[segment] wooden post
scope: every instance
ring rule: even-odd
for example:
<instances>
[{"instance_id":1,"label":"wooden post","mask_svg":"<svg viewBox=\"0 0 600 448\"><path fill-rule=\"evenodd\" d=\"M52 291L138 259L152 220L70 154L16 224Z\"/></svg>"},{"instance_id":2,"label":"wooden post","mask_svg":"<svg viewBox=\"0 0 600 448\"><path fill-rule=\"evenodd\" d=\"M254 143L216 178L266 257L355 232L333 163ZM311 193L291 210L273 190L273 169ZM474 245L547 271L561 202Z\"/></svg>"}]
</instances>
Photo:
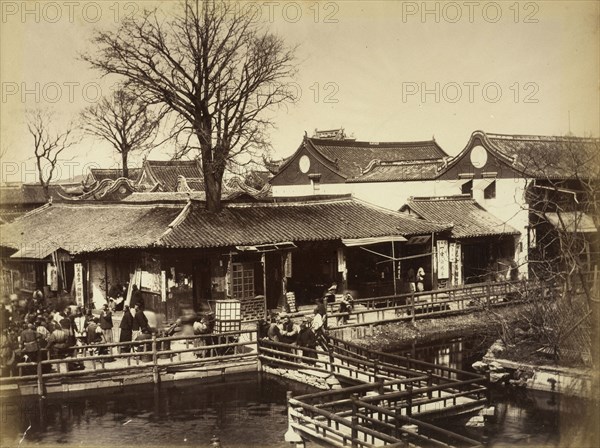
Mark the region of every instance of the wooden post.
<instances>
[{"instance_id":1,"label":"wooden post","mask_svg":"<svg viewBox=\"0 0 600 448\"><path fill-rule=\"evenodd\" d=\"M432 371L433 370L429 369L427 371L428 380L427 378L427 384L428 388L431 388L432 386ZM428 398L431 399L432 397L432 391L430 390L428 390Z\"/></svg>"},{"instance_id":2,"label":"wooden post","mask_svg":"<svg viewBox=\"0 0 600 448\"><path fill-rule=\"evenodd\" d=\"M407 400L407 414L409 417L412 416L412 399L413 387L412 383L408 383L406 387L407 395L408 393Z\"/></svg>"},{"instance_id":3,"label":"wooden post","mask_svg":"<svg viewBox=\"0 0 600 448\"><path fill-rule=\"evenodd\" d=\"M37 355L37 382L38 394L41 398L45 395L45 391L43 379L43 366L41 363L41 354L38 350Z\"/></svg>"},{"instance_id":4,"label":"wooden post","mask_svg":"<svg viewBox=\"0 0 600 448\"><path fill-rule=\"evenodd\" d=\"M384 387L384 378L380 377L379 376L376 380L378 384L378 394L380 395L384 395L385 392Z\"/></svg>"},{"instance_id":5,"label":"wooden post","mask_svg":"<svg viewBox=\"0 0 600 448\"><path fill-rule=\"evenodd\" d=\"M394 436L395 438L399 438L401 434L400 435L400 431L401 425L400 424L401 408L397 407L394 410Z\"/></svg>"},{"instance_id":6,"label":"wooden post","mask_svg":"<svg viewBox=\"0 0 600 448\"><path fill-rule=\"evenodd\" d=\"M158 366L158 353L157 346L156 333L152 333L152 350L153 372L153 380L154 384L159 384L160 382L160 376Z\"/></svg>"},{"instance_id":7,"label":"wooden post","mask_svg":"<svg viewBox=\"0 0 600 448\"><path fill-rule=\"evenodd\" d=\"M263 252L261 255L261 262L263 270L263 294L266 300L267 294L267 283L266 262L266 254Z\"/></svg>"},{"instance_id":8,"label":"wooden post","mask_svg":"<svg viewBox=\"0 0 600 448\"><path fill-rule=\"evenodd\" d=\"M358 406L358 395L359 394L355 393L351 395L352 410L351 425L351 445L353 448L358 447Z\"/></svg>"},{"instance_id":9,"label":"wooden post","mask_svg":"<svg viewBox=\"0 0 600 448\"><path fill-rule=\"evenodd\" d=\"M401 435L401 439L405 447L409 447L409 434L407 433L402 433Z\"/></svg>"},{"instance_id":10,"label":"wooden post","mask_svg":"<svg viewBox=\"0 0 600 448\"><path fill-rule=\"evenodd\" d=\"M257 333L257 340L256 338L257 346L257 369L259 373L262 372L262 364L260 358L260 320L259 322L258 320L256 329Z\"/></svg>"},{"instance_id":11,"label":"wooden post","mask_svg":"<svg viewBox=\"0 0 600 448\"><path fill-rule=\"evenodd\" d=\"M395 248L394 238L392 236L392 243L391 241L392 249L392 268L393 280L394 296L398 295L397 294L397 281L396 276L397 274L396 269Z\"/></svg>"},{"instance_id":12,"label":"wooden post","mask_svg":"<svg viewBox=\"0 0 600 448\"><path fill-rule=\"evenodd\" d=\"M410 302L411 300L411 321L414 326L415 322L415 295L414 290L411 295Z\"/></svg>"}]
</instances>

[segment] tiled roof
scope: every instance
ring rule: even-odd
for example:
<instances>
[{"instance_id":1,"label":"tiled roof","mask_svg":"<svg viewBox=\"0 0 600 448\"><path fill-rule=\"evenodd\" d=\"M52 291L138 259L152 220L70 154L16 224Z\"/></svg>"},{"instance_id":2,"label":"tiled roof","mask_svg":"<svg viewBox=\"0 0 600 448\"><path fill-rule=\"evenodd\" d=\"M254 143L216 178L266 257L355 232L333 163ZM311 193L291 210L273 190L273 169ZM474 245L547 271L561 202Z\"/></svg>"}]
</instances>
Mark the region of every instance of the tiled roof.
<instances>
[{"instance_id":1,"label":"tiled roof","mask_svg":"<svg viewBox=\"0 0 600 448\"><path fill-rule=\"evenodd\" d=\"M510 159L514 167L533 177L552 178L569 178L585 176L598 177L600 146L600 139L594 138L541 136L523 135L509 135L489 133L485 133L485 138L503 155Z\"/></svg>"},{"instance_id":2,"label":"tiled roof","mask_svg":"<svg viewBox=\"0 0 600 448\"><path fill-rule=\"evenodd\" d=\"M260 190L264 185L268 183L269 178L271 177L271 171L265 171L253 170L245 176L244 181L247 185L258 190Z\"/></svg>"},{"instance_id":3,"label":"tiled roof","mask_svg":"<svg viewBox=\"0 0 600 448\"><path fill-rule=\"evenodd\" d=\"M143 170L147 170L153 180L160 183L165 191L177 191L178 177L180 175L185 177L188 185L192 190L203 191L204 189L203 175L198 162L194 160L190 161L181 160L171 161L158 161L146 160L144 164Z\"/></svg>"},{"instance_id":4,"label":"tiled roof","mask_svg":"<svg viewBox=\"0 0 600 448\"><path fill-rule=\"evenodd\" d=\"M122 177L122 169L111 169L91 168L90 171L92 176L95 181L101 181L107 179L115 180ZM129 168L127 178L134 181L138 179L141 173L141 168Z\"/></svg>"},{"instance_id":5,"label":"tiled roof","mask_svg":"<svg viewBox=\"0 0 600 448\"><path fill-rule=\"evenodd\" d=\"M381 142L375 143L350 140L335 140L308 138L309 143L326 158L330 161L336 170L348 178L360 176L362 170L366 169L370 162L374 160L387 161L417 161L441 159L448 156L434 140L417 142Z\"/></svg>"},{"instance_id":6,"label":"tiled roof","mask_svg":"<svg viewBox=\"0 0 600 448\"><path fill-rule=\"evenodd\" d=\"M124 203L65 203L45 205L0 228L3 246L19 249L34 247L59 247L71 253L99 252L114 249L156 247L189 248L203 248L259 244L286 241L321 241L386 236L409 236L447 230L449 225L429 222L369 205L345 196L339 199L280 202L229 203L218 213L206 211L202 202L162 204Z\"/></svg>"},{"instance_id":7,"label":"tiled roof","mask_svg":"<svg viewBox=\"0 0 600 448\"><path fill-rule=\"evenodd\" d=\"M395 235L406 236L431 233L448 229L449 225L433 223L405 216L399 213L375 207L345 196L340 199L298 202L277 202L273 201L250 204L228 204L219 213L206 211L201 204L194 203L184 218L162 238L160 244L169 247L211 247L262 244L285 241L316 241L348 239Z\"/></svg>"},{"instance_id":8,"label":"tiled roof","mask_svg":"<svg viewBox=\"0 0 600 448\"><path fill-rule=\"evenodd\" d=\"M29 246L46 246L50 244L60 247L71 253L91 252L122 248L141 248L153 245L168 228L169 224L177 217L184 208L182 204L170 206L118 204L86 203L69 204L62 203L45 205L0 228L3 246L19 249Z\"/></svg>"},{"instance_id":9,"label":"tiled roof","mask_svg":"<svg viewBox=\"0 0 600 448\"><path fill-rule=\"evenodd\" d=\"M358 177L352 179L348 179L347 183L376 182L380 182L420 180L426 180L435 179L438 173L438 168L444 164L438 161L426 161L422 162L387 162L375 163L372 168L368 170Z\"/></svg>"},{"instance_id":10,"label":"tiled roof","mask_svg":"<svg viewBox=\"0 0 600 448\"><path fill-rule=\"evenodd\" d=\"M410 198L405 206L401 210L406 212L407 209L426 220L437 222L446 222L454 224L450 235L456 238L466 238L486 236L513 235L520 234L517 230L488 212L473 199L468 196L455 196L435 198Z\"/></svg>"}]
</instances>

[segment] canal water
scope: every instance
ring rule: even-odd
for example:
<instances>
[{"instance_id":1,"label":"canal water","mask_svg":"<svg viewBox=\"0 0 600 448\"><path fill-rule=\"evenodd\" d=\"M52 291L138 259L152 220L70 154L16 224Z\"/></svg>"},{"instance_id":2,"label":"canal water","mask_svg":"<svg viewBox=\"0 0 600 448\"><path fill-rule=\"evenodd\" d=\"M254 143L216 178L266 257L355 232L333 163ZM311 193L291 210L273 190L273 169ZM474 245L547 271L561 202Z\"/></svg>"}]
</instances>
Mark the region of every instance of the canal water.
<instances>
[{"instance_id":1,"label":"canal water","mask_svg":"<svg viewBox=\"0 0 600 448\"><path fill-rule=\"evenodd\" d=\"M97 446L105 447L143 445L166 446L210 446L212 436L217 436L224 448L248 446L259 447L290 447L282 438L287 428L286 391L293 390L295 394L309 392L307 386L259 376L255 374L247 374L209 385L178 384L174 387L156 389L152 386L134 387L76 397L58 397L3 400L1 405L0 446L62 445ZM448 429L478 440L485 440L491 447L565 447L562 438L569 429L577 427L584 417L585 407L580 399L572 399L548 394L498 389L493 392L493 404L497 409L497 421L486 424L485 428L469 429L464 426L466 419L454 419L438 423ZM476 337L435 342L426 345L401 347L397 353L410 354L416 358L457 368L468 370L473 362L481 357L491 342Z\"/></svg>"},{"instance_id":2,"label":"canal water","mask_svg":"<svg viewBox=\"0 0 600 448\"><path fill-rule=\"evenodd\" d=\"M537 391L529 391L502 386L492 387L491 403L496 409L496 418L487 422L483 428L470 428L465 425L470 416L437 422L439 426L477 440L484 441L487 446L496 447L551 447L598 448L587 443L589 434L581 434L582 425L589 421L588 411L594 406L598 410L599 403L580 398L563 396L552 393ZM416 345L406 345L398 348L397 354L408 355L421 360L454 368L473 372L472 364L481 359L494 340L487 336L471 336ZM576 445L571 444L575 437L578 441ZM600 427L591 429L599 432Z\"/></svg>"}]
</instances>

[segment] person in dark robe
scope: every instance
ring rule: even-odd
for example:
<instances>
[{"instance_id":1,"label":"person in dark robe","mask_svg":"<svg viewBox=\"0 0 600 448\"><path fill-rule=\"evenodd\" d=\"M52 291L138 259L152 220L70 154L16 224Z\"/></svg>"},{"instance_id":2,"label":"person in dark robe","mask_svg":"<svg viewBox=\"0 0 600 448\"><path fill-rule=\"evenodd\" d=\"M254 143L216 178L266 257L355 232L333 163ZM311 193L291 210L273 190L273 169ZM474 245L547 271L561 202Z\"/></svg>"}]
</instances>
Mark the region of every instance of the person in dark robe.
<instances>
[{"instance_id":1,"label":"person in dark robe","mask_svg":"<svg viewBox=\"0 0 600 448\"><path fill-rule=\"evenodd\" d=\"M318 298L314 301L316 301L316 306L314 310L314 314L319 314L321 317L322 321L322 325L324 329L327 329L327 306L326 306L324 298Z\"/></svg>"},{"instance_id":2,"label":"person in dark robe","mask_svg":"<svg viewBox=\"0 0 600 448\"><path fill-rule=\"evenodd\" d=\"M112 313L110 309L108 304L104 304L100 316L100 326L103 332L105 343L113 343L113 328Z\"/></svg>"},{"instance_id":3,"label":"person in dark robe","mask_svg":"<svg viewBox=\"0 0 600 448\"><path fill-rule=\"evenodd\" d=\"M130 306L134 308L137 304L141 308L139 309L144 310L144 301L142 292L138 288L138 286L134 284L132 287L132 293Z\"/></svg>"},{"instance_id":4,"label":"person in dark robe","mask_svg":"<svg viewBox=\"0 0 600 448\"><path fill-rule=\"evenodd\" d=\"M128 342L132 341L134 318L130 310L129 306L125 305L123 311L123 316L119 327L120 329L120 333L119 342ZM131 350L131 345L121 346L121 352L129 353Z\"/></svg>"},{"instance_id":5,"label":"person in dark robe","mask_svg":"<svg viewBox=\"0 0 600 448\"><path fill-rule=\"evenodd\" d=\"M138 302L134 307L135 314L132 327L133 333L133 340L136 340L139 335L146 329L149 327L148 320Z\"/></svg>"},{"instance_id":6,"label":"person in dark robe","mask_svg":"<svg viewBox=\"0 0 600 448\"><path fill-rule=\"evenodd\" d=\"M304 350L304 348L309 349L316 350L317 344L317 338L314 332L311 327L309 318L305 317L301 322L300 329L298 333L296 342L299 347L303 348L302 355L304 357L312 358L316 360L318 357L317 353L310 350ZM309 360L302 360L310 365L314 365L317 361Z\"/></svg>"}]
</instances>

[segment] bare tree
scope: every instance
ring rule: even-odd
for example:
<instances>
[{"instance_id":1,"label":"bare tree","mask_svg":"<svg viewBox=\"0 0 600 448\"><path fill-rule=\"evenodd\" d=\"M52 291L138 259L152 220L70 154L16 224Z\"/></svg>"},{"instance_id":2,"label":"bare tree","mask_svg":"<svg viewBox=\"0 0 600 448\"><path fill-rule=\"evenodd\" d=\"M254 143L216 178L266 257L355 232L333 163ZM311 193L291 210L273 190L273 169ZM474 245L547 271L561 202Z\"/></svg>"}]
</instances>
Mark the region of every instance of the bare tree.
<instances>
[{"instance_id":1,"label":"bare tree","mask_svg":"<svg viewBox=\"0 0 600 448\"><path fill-rule=\"evenodd\" d=\"M59 157L65 150L78 142L78 140L74 135L73 129L70 124L63 132L52 130L53 114L48 111L40 109L34 109L27 112L26 119L29 132L33 138L34 142L34 156L36 160L39 181L44 191L46 198L49 198L49 185L55 176Z\"/></svg>"},{"instance_id":2,"label":"bare tree","mask_svg":"<svg viewBox=\"0 0 600 448\"><path fill-rule=\"evenodd\" d=\"M218 211L221 207L221 192L224 172L229 161L251 149L265 145L267 128L273 123L267 114L274 111L274 107L294 100L288 81L295 73L295 49L287 47L281 38L264 30L252 8L239 8L235 2L211 0L184 0L175 14L163 20L158 10L147 11L124 20L116 31L97 32L93 40L97 48L97 53L83 55L83 59L105 74L115 74L124 76L127 83L143 93L145 99L151 103L163 103L184 119L197 141L204 178L208 210Z\"/></svg>"},{"instance_id":3,"label":"bare tree","mask_svg":"<svg viewBox=\"0 0 600 448\"><path fill-rule=\"evenodd\" d=\"M166 108L156 113L151 110L147 102L142 100L138 95L123 88L117 88L110 97L104 97L99 102L88 107L81 113L84 131L88 134L108 141L121 156L123 177L128 177L128 158L131 153L148 151L163 142L155 143L161 121L165 114Z\"/></svg>"},{"instance_id":4,"label":"bare tree","mask_svg":"<svg viewBox=\"0 0 600 448\"><path fill-rule=\"evenodd\" d=\"M519 298L524 301L516 323L491 310L490 315L502 325L501 337L508 346L522 342L521 330L526 329L529 342L541 345L541 351L565 362L591 362L596 366L600 361L599 340L600 309L598 269L600 260L599 236L597 230L600 226L599 204L600 184L600 148L599 139L567 137L556 137L547 142L530 141L520 152L514 163L530 179L526 191L527 207L531 229L528 265L531 278L542 281L548 286L543 294L539 289L521 291Z\"/></svg>"}]
</instances>

